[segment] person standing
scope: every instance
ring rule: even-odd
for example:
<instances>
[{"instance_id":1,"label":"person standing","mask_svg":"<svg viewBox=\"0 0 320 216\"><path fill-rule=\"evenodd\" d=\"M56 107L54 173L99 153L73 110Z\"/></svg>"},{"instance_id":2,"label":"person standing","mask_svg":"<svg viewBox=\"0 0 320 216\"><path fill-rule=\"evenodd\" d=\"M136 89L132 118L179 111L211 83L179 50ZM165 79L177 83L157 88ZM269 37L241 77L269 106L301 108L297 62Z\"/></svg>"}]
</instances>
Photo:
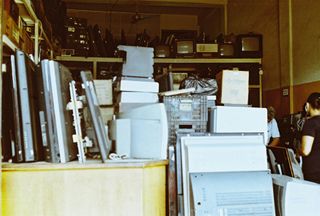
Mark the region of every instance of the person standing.
<instances>
[{"instance_id":1,"label":"person standing","mask_svg":"<svg viewBox=\"0 0 320 216\"><path fill-rule=\"evenodd\" d=\"M268 117L268 142L267 142L269 146L278 146L280 142L280 133L278 127L278 125L275 119L275 109L271 106L270 105L267 109Z\"/></svg>"},{"instance_id":2,"label":"person standing","mask_svg":"<svg viewBox=\"0 0 320 216\"><path fill-rule=\"evenodd\" d=\"M311 116L305 121L303 126L302 133L301 144L299 152L302 157L302 168L304 175L304 179L313 182L320 183L320 92L315 92L310 94L307 100L305 107L306 112Z\"/></svg>"}]
</instances>

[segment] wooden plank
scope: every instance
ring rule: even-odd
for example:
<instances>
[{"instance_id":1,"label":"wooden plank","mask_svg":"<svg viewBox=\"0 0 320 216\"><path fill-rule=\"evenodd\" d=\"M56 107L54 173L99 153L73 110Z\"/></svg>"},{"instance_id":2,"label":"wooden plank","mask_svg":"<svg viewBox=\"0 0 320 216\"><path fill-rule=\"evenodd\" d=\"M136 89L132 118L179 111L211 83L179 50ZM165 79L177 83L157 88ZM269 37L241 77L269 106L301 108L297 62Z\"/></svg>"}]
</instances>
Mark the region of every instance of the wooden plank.
<instances>
[{"instance_id":1,"label":"wooden plank","mask_svg":"<svg viewBox=\"0 0 320 216\"><path fill-rule=\"evenodd\" d=\"M59 170L41 171L37 170L21 172L3 172L3 178L2 191L3 195L2 212L2 216L35 215L111 215L123 216L127 215L140 216L164 216L166 211L165 208L165 165L155 167L135 168L128 167L126 168L117 168L70 170Z\"/></svg>"}]
</instances>

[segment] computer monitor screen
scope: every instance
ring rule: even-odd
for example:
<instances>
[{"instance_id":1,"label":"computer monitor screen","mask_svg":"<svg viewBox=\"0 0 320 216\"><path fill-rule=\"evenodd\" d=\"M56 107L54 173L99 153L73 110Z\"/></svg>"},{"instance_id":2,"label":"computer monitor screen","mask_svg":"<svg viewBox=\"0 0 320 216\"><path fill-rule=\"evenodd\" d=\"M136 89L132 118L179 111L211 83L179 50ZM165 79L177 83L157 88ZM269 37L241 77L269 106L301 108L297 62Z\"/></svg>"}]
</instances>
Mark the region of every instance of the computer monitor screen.
<instances>
[{"instance_id":1,"label":"computer monitor screen","mask_svg":"<svg viewBox=\"0 0 320 216\"><path fill-rule=\"evenodd\" d=\"M164 104L158 103L132 109L125 112L119 113L119 119L131 119L131 156L134 158L157 159L167 159L168 135L168 126L166 110Z\"/></svg>"}]
</instances>

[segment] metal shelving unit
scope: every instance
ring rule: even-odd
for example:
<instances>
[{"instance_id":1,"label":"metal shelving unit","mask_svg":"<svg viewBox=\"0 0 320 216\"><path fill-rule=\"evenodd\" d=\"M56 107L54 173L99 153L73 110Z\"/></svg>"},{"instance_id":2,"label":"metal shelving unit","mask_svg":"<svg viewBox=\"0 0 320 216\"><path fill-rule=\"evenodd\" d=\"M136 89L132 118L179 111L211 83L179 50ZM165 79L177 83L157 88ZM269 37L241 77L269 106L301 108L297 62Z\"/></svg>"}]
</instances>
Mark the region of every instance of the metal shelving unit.
<instances>
[{"instance_id":1,"label":"metal shelving unit","mask_svg":"<svg viewBox=\"0 0 320 216\"><path fill-rule=\"evenodd\" d=\"M43 29L41 21L40 21L31 5L31 1L29 0L15 0L15 3L17 3L19 7L19 10L20 16L23 20L28 26L34 26L34 36L32 37L34 40L34 59L35 63L38 63L40 59L39 58L39 45L41 40L45 40L50 49L53 50L53 45L45 31ZM7 35L3 35L2 37L4 45L8 46L10 49L14 51L14 50L18 49L18 46L7 37ZM52 55L51 58L53 57Z\"/></svg>"}]
</instances>

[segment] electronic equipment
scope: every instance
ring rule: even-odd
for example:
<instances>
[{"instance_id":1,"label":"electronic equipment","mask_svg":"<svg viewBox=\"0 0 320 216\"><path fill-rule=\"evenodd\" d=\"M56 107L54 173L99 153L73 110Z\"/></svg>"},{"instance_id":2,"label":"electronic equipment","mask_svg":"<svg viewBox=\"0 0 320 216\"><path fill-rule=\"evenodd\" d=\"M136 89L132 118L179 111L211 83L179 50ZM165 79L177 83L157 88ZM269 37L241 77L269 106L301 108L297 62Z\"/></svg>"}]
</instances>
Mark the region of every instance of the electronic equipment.
<instances>
[{"instance_id":1,"label":"electronic equipment","mask_svg":"<svg viewBox=\"0 0 320 216\"><path fill-rule=\"evenodd\" d=\"M124 62L122 66L122 76L143 77L148 78L152 78L153 76L153 69L154 59L153 61L154 53L154 49L149 47L145 47L127 46L119 45L117 48L122 51L126 51L126 57L124 58Z\"/></svg>"},{"instance_id":2,"label":"electronic equipment","mask_svg":"<svg viewBox=\"0 0 320 216\"><path fill-rule=\"evenodd\" d=\"M31 59L23 52L18 50L11 58L12 66L13 90L15 117L14 117L16 132L16 160L18 162L22 162L21 153L23 157L23 161L28 162L41 160L43 156L40 124L39 115L38 97L37 74L37 67Z\"/></svg>"},{"instance_id":3,"label":"electronic equipment","mask_svg":"<svg viewBox=\"0 0 320 216\"><path fill-rule=\"evenodd\" d=\"M238 133L260 133L264 134L264 140L265 146L267 143L267 138L268 134L267 133L268 129L267 124L267 109L263 108L244 107L222 106L217 106L210 110L209 127L209 133L223 133L227 134Z\"/></svg>"},{"instance_id":4,"label":"electronic equipment","mask_svg":"<svg viewBox=\"0 0 320 216\"><path fill-rule=\"evenodd\" d=\"M67 105L70 100L69 88L69 84L72 80L71 74L69 70L61 64L55 61L49 60L41 60L41 67L43 80L45 104L45 122L40 123L42 126L46 125L46 129L48 136L47 142L44 146L45 150L45 157L46 161L57 163L65 163L77 158L77 147L72 140L73 128L72 113L67 110Z\"/></svg>"},{"instance_id":5,"label":"electronic equipment","mask_svg":"<svg viewBox=\"0 0 320 216\"><path fill-rule=\"evenodd\" d=\"M232 43L220 43L218 46L218 48L219 56L223 58L234 57L235 57L235 51L234 44Z\"/></svg>"},{"instance_id":6,"label":"electronic equipment","mask_svg":"<svg viewBox=\"0 0 320 216\"><path fill-rule=\"evenodd\" d=\"M131 120L129 119L116 119L111 121L110 134L111 139L115 141L115 148L116 154L121 155L126 155L126 157L130 157L131 155Z\"/></svg>"},{"instance_id":7,"label":"electronic equipment","mask_svg":"<svg viewBox=\"0 0 320 216\"><path fill-rule=\"evenodd\" d=\"M123 91L142 92L147 92L158 93L159 91L159 83L154 81L153 79L148 79L128 77L122 77L121 80L118 81L115 88L116 91Z\"/></svg>"},{"instance_id":8,"label":"electronic equipment","mask_svg":"<svg viewBox=\"0 0 320 216\"><path fill-rule=\"evenodd\" d=\"M262 35L260 34L256 34L251 33L247 34L241 34L237 36L236 46L237 48L237 53L239 57L248 58L261 58L263 54L263 44Z\"/></svg>"},{"instance_id":9,"label":"electronic equipment","mask_svg":"<svg viewBox=\"0 0 320 216\"><path fill-rule=\"evenodd\" d=\"M2 105L1 122L3 126L2 129L1 144L2 162L6 162L11 160L15 153L14 145L15 141L15 132L14 123L13 118L14 120L13 99L12 101L13 96L12 75L12 70L8 66L10 63L10 59L5 58L3 59L2 70Z\"/></svg>"},{"instance_id":10,"label":"electronic equipment","mask_svg":"<svg viewBox=\"0 0 320 216\"><path fill-rule=\"evenodd\" d=\"M268 170L263 134L236 134L232 135L220 134L216 134L212 136L186 136L181 138L182 183L183 189L183 195L184 215L204 215L205 213L211 215L221 215L229 213L233 213L239 215L256 215L262 212L266 215L270 216L274 216L273 192L271 175Z\"/></svg>"},{"instance_id":11,"label":"electronic equipment","mask_svg":"<svg viewBox=\"0 0 320 216\"><path fill-rule=\"evenodd\" d=\"M108 157L111 147L111 141L109 140L107 127L104 123L100 110L100 106L99 102L97 98L96 92L94 87L92 75L90 71L81 71L81 77L85 91L87 101L91 118L93 125L95 136L97 140L101 156L102 161L103 163L107 161Z\"/></svg>"},{"instance_id":12,"label":"electronic equipment","mask_svg":"<svg viewBox=\"0 0 320 216\"><path fill-rule=\"evenodd\" d=\"M318 201L320 200L320 185L315 183L294 178L283 175L273 174L272 175L274 190L274 195L276 210L276 215L281 216L298 216L302 215L315 216L319 215L320 210L320 206Z\"/></svg>"},{"instance_id":13,"label":"electronic equipment","mask_svg":"<svg viewBox=\"0 0 320 216\"><path fill-rule=\"evenodd\" d=\"M131 153L130 157L135 158L162 159L167 159L168 135L168 125L166 111L164 104L160 103L155 103L157 104L147 105L126 111L126 112L119 113L118 118L121 119L130 119L131 123Z\"/></svg>"},{"instance_id":14,"label":"electronic equipment","mask_svg":"<svg viewBox=\"0 0 320 216\"><path fill-rule=\"evenodd\" d=\"M176 39L174 45L174 50L176 57L193 57L195 53L195 44L194 40L180 39Z\"/></svg>"},{"instance_id":15,"label":"electronic equipment","mask_svg":"<svg viewBox=\"0 0 320 216\"><path fill-rule=\"evenodd\" d=\"M159 98L157 93L143 92L120 92L117 97L117 103L157 103L159 102Z\"/></svg>"},{"instance_id":16,"label":"electronic equipment","mask_svg":"<svg viewBox=\"0 0 320 216\"><path fill-rule=\"evenodd\" d=\"M163 58L170 57L170 47L166 45L159 45L155 47L154 50L154 56L159 58Z\"/></svg>"},{"instance_id":17,"label":"electronic equipment","mask_svg":"<svg viewBox=\"0 0 320 216\"><path fill-rule=\"evenodd\" d=\"M13 117L15 131L14 132L14 146L12 154L13 154L13 161L16 162L23 162L23 144L22 137L23 135L21 129L20 104L19 106L19 93L17 76L15 55L11 55L10 61L11 60L12 81L12 85L13 91L12 89L13 107Z\"/></svg>"},{"instance_id":18,"label":"electronic equipment","mask_svg":"<svg viewBox=\"0 0 320 216\"><path fill-rule=\"evenodd\" d=\"M217 57L218 55L218 44L212 43L197 43L196 46L196 52L198 57Z\"/></svg>"}]
</instances>

